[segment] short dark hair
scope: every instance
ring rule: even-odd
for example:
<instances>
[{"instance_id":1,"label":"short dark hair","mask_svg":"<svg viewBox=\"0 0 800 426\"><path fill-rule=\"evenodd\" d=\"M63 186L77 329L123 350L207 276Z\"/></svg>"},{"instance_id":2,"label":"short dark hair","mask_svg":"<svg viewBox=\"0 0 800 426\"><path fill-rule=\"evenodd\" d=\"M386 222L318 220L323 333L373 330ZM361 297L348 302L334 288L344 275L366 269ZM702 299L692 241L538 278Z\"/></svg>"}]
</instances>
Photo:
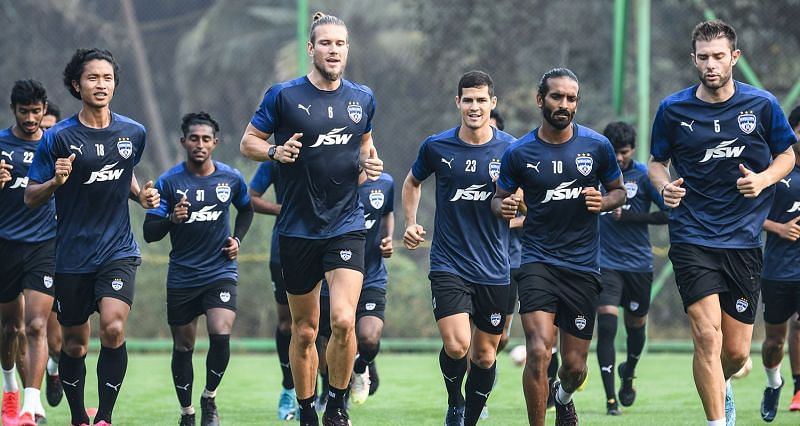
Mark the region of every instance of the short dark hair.
<instances>
[{"instance_id":1,"label":"short dark hair","mask_svg":"<svg viewBox=\"0 0 800 426\"><path fill-rule=\"evenodd\" d=\"M791 111L789 116L788 119L789 123L792 128L792 129L796 129L800 123L800 105L798 105Z\"/></svg>"},{"instance_id":2,"label":"short dark hair","mask_svg":"<svg viewBox=\"0 0 800 426\"><path fill-rule=\"evenodd\" d=\"M619 121L610 123L604 128L603 135L607 137L616 151L629 145L632 149L636 147L636 130L631 124Z\"/></svg>"},{"instance_id":3,"label":"short dark hair","mask_svg":"<svg viewBox=\"0 0 800 426\"><path fill-rule=\"evenodd\" d=\"M193 125L208 125L213 129L215 136L219 131L219 126L216 120L211 117L209 113L202 111L194 113L194 112L185 114L182 119L181 129L184 137L188 134L189 128Z\"/></svg>"},{"instance_id":4,"label":"short dark hair","mask_svg":"<svg viewBox=\"0 0 800 426\"><path fill-rule=\"evenodd\" d=\"M720 38L724 38L728 39L732 51L737 50L737 38L735 30L732 26L717 18L716 20L706 21L697 24L692 33L692 51L696 53L696 41L704 41L708 42Z\"/></svg>"},{"instance_id":5,"label":"short dark hair","mask_svg":"<svg viewBox=\"0 0 800 426\"><path fill-rule=\"evenodd\" d=\"M60 109L55 103L49 102L47 106L47 110L45 114L46 115L51 115L55 117L57 122L61 120L61 111Z\"/></svg>"},{"instance_id":6,"label":"short dark hair","mask_svg":"<svg viewBox=\"0 0 800 426\"><path fill-rule=\"evenodd\" d=\"M84 69L86 63L93 60L104 60L110 63L113 68L115 85L119 85L119 67L110 51L102 49L94 48L84 49L77 49L70 61L66 66L63 73L63 84L67 87L70 94L77 99L81 99L80 93L75 90L72 84L73 81L79 81Z\"/></svg>"},{"instance_id":7,"label":"short dark hair","mask_svg":"<svg viewBox=\"0 0 800 426\"><path fill-rule=\"evenodd\" d=\"M328 15L318 11L313 15L312 19L312 23L310 29L309 38L312 45L315 43L316 38L315 31L318 26L325 25L337 25L345 27L347 29L346 25L343 20L333 15Z\"/></svg>"},{"instance_id":8,"label":"short dark hair","mask_svg":"<svg viewBox=\"0 0 800 426\"><path fill-rule=\"evenodd\" d=\"M19 80L14 83L11 93L11 106L15 107L18 105L30 105L39 102L43 104L47 104L47 96L46 91L42 84L39 81L31 79L24 80Z\"/></svg>"},{"instance_id":9,"label":"short dark hair","mask_svg":"<svg viewBox=\"0 0 800 426\"><path fill-rule=\"evenodd\" d=\"M495 120L496 125L495 127L499 130L504 130L504 120L501 114L496 110L492 110L489 117Z\"/></svg>"},{"instance_id":10,"label":"short dark hair","mask_svg":"<svg viewBox=\"0 0 800 426\"><path fill-rule=\"evenodd\" d=\"M538 93L541 97L545 97L549 91L549 80L555 78L566 77L571 79L579 84L577 76L570 70L566 68L555 68L543 74L540 80L538 87Z\"/></svg>"},{"instance_id":11,"label":"short dark hair","mask_svg":"<svg viewBox=\"0 0 800 426\"><path fill-rule=\"evenodd\" d=\"M464 88L477 88L487 86L489 95L494 97L494 86L493 81L489 74L485 72L477 70L466 72L460 79L458 85L458 96L461 97Z\"/></svg>"}]
</instances>

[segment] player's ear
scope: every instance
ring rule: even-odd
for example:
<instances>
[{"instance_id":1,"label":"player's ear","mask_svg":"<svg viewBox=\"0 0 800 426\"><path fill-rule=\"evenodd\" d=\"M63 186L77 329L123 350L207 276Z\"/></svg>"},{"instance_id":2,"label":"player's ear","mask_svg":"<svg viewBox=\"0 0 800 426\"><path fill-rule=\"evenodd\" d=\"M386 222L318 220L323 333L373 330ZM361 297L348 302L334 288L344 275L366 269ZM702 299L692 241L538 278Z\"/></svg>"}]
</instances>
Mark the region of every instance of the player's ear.
<instances>
[{"instance_id":1,"label":"player's ear","mask_svg":"<svg viewBox=\"0 0 800 426\"><path fill-rule=\"evenodd\" d=\"M731 52L732 56L732 65L736 65L741 54L741 51L738 49L736 49Z\"/></svg>"},{"instance_id":2,"label":"player's ear","mask_svg":"<svg viewBox=\"0 0 800 426\"><path fill-rule=\"evenodd\" d=\"M491 110L494 110L497 104L497 98L496 96L492 96L491 99Z\"/></svg>"},{"instance_id":3,"label":"player's ear","mask_svg":"<svg viewBox=\"0 0 800 426\"><path fill-rule=\"evenodd\" d=\"M461 97L457 96L455 98L455 104L460 110L460 98Z\"/></svg>"}]
</instances>

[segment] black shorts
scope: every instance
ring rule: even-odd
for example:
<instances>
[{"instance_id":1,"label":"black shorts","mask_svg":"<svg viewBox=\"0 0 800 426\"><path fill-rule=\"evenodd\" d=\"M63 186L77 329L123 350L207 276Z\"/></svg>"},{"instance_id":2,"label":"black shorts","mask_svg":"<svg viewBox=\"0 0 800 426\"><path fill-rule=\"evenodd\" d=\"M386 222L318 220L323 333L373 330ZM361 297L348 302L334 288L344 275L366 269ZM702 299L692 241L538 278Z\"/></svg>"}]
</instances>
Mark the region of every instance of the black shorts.
<instances>
[{"instance_id":1,"label":"black shorts","mask_svg":"<svg viewBox=\"0 0 800 426\"><path fill-rule=\"evenodd\" d=\"M235 280L225 279L207 285L187 288L177 288L167 289L167 313L168 325L177 326L189 324L197 317L205 313L211 308L224 308L236 312L237 288Z\"/></svg>"},{"instance_id":2,"label":"black shorts","mask_svg":"<svg viewBox=\"0 0 800 426\"><path fill-rule=\"evenodd\" d=\"M684 310L697 301L712 294L718 294L722 310L738 321L748 324L754 324L760 288L760 277L762 269L762 248L742 249L720 249L688 244L672 244L669 251L669 257L673 264L676 282L683 301Z\"/></svg>"},{"instance_id":3,"label":"black shorts","mask_svg":"<svg viewBox=\"0 0 800 426\"><path fill-rule=\"evenodd\" d=\"M0 239L0 280L0 303L8 303L14 300L26 289L34 290L52 296L54 295L55 244L55 239L34 243L18 242Z\"/></svg>"},{"instance_id":4,"label":"black shorts","mask_svg":"<svg viewBox=\"0 0 800 426\"><path fill-rule=\"evenodd\" d=\"M586 340L591 340L593 333L596 311L596 305L600 289L600 279L599 274L541 263L529 263L521 266L519 280L520 314L538 311L555 313L555 324L562 330L576 337Z\"/></svg>"},{"instance_id":5,"label":"black shorts","mask_svg":"<svg viewBox=\"0 0 800 426\"><path fill-rule=\"evenodd\" d=\"M638 272L622 271L610 269L601 269L601 291L598 300L598 306L621 306L629 313L635 316L646 316L649 310L651 290L653 278L653 272Z\"/></svg>"},{"instance_id":6,"label":"black shorts","mask_svg":"<svg viewBox=\"0 0 800 426\"><path fill-rule=\"evenodd\" d=\"M288 298L282 269L280 263L274 262L270 262L269 266L272 282L274 297L277 304L282 305L288 305Z\"/></svg>"},{"instance_id":7,"label":"black shorts","mask_svg":"<svg viewBox=\"0 0 800 426\"><path fill-rule=\"evenodd\" d=\"M118 299L132 306L135 290L135 281L136 269L141 263L141 259L137 257L130 257L112 261L100 267L98 271L91 273L56 273L55 280L57 284L55 293L59 323L64 326L74 326L84 324L94 312L98 311L98 303L102 298L107 297Z\"/></svg>"},{"instance_id":8,"label":"black shorts","mask_svg":"<svg viewBox=\"0 0 800 426\"><path fill-rule=\"evenodd\" d=\"M513 315L513 313L517 311L518 291L518 285L519 281L518 278L520 270L519 268L514 268L516 269L511 269L510 276L510 282L507 301L505 312L506 315Z\"/></svg>"},{"instance_id":9,"label":"black shorts","mask_svg":"<svg viewBox=\"0 0 800 426\"><path fill-rule=\"evenodd\" d=\"M428 274L431 286L433 312L436 321L449 316L462 313L469 313L475 327L489 334L498 335L502 334L505 322L505 311L508 299L509 285L484 285L470 282L452 273L437 271L433 271Z\"/></svg>"},{"instance_id":10,"label":"black shorts","mask_svg":"<svg viewBox=\"0 0 800 426\"><path fill-rule=\"evenodd\" d=\"M377 317L383 321L385 320L386 296L386 288L371 287L362 289L359 299L356 311L356 325L361 318L369 316ZM319 334L329 339L331 334L330 311L330 300L329 296L320 296L320 309Z\"/></svg>"},{"instance_id":11,"label":"black shorts","mask_svg":"<svg viewBox=\"0 0 800 426\"><path fill-rule=\"evenodd\" d=\"M326 239L313 239L279 236L280 252L280 262L282 267L284 281L287 293L295 295L309 294L324 277L325 272L340 268L351 269L364 273L365 231L356 231Z\"/></svg>"},{"instance_id":12,"label":"black shorts","mask_svg":"<svg viewBox=\"0 0 800 426\"><path fill-rule=\"evenodd\" d=\"M800 313L800 281L777 281L762 279L761 292L764 308L764 322L771 324L781 324L785 322L796 313Z\"/></svg>"}]
</instances>

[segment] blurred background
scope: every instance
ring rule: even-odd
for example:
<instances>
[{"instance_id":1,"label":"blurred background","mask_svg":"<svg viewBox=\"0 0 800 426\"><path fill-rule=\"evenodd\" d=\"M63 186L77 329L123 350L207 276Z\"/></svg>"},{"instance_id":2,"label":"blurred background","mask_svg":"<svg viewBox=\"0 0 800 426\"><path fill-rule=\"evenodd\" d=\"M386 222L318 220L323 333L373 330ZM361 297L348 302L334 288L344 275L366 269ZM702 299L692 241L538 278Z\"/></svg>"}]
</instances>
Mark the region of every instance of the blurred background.
<instances>
[{"instance_id":1,"label":"blurred background","mask_svg":"<svg viewBox=\"0 0 800 426\"><path fill-rule=\"evenodd\" d=\"M539 0L327 0L43 0L20 2L0 1L0 76L7 97L15 79L34 78L43 82L66 118L81 107L62 84L62 69L77 47L100 47L112 50L122 69L111 109L143 123L149 131L148 148L136 172L140 179L154 179L185 156L179 145L180 118L185 112L206 110L221 123L221 143L213 157L236 167L249 179L258 165L240 156L238 146L241 135L269 85L306 73L309 65L305 51L310 17L318 10L341 17L348 25L351 46L345 77L373 88L378 106L373 132L379 152L396 183L395 255L389 261L390 283L385 336L392 338L422 338L438 336L430 307L427 248L411 252L402 248L403 219L399 190L423 138L460 123L454 100L458 78L471 69L483 69L493 76L507 131L519 137L538 125L541 117L533 98L540 75L557 66L569 67L579 76L581 100L576 120L599 131L611 120L626 120L639 129L639 159L648 158L649 127L658 102L668 94L696 83L697 75L690 61L692 28L700 21L718 16L736 27L744 59L736 67L735 78L771 91L788 111L796 104L800 89L800 0L757 1L753 0L577 0L558 2ZM273 335L276 318L267 262L273 218L258 215L241 249L239 314L234 332L238 337L265 338ZM164 289L169 243L144 244L140 234L144 211L131 204L134 226L145 260L138 273L136 301L128 329L130 336L146 339L167 338ZM689 343L687 323L666 257L668 242L665 227L650 229L656 260L655 298L648 327L653 344ZM434 186L425 183L419 219L432 235ZM13 125L11 110L0 117L1 125ZM759 321L754 342L764 335ZM521 327L512 327L513 336L521 337Z\"/></svg>"}]
</instances>

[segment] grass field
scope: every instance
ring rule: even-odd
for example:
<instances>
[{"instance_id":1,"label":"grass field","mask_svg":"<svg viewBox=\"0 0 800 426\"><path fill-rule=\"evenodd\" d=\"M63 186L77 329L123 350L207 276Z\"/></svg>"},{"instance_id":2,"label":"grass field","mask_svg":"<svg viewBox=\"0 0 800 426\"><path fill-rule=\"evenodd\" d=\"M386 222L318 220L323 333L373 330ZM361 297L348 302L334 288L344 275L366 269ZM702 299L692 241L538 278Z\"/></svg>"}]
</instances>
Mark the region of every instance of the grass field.
<instances>
[{"instance_id":1,"label":"grass field","mask_svg":"<svg viewBox=\"0 0 800 426\"><path fill-rule=\"evenodd\" d=\"M605 415L605 401L596 360L590 356L590 377L586 390L576 394L575 399L581 423L588 425L697 425L706 424L691 376L691 356L687 354L652 354L644 356L637 370L638 397L634 406L624 410L623 416L611 418ZM355 425L442 425L446 399L436 354L383 354L379 356L380 389L365 405L350 408L351 417ZM294 425L296 422L281 422L275 419L280 376L275 355L234 354L217 396L222 423L229 425ZM131 354L128 371L114 415L114 425L175 425L178 420L178 407L169 370L169 355ZM521 388L521 369L512 365L507 353L499 357L499 381L489 400L490 418L480 423L486 425L526 425L526 414ZM739 425L764 424L759 415L759 406L765 380L759 357L754 357L754 370L749 376L734 385ZM800 425L800 413L790 413L787 409L791 395L791 377L786 360L782 375L787 381L781 400L781 412L772 424L787 425ZM87 406L96 404L95 357L87 359ZM195 406L199 405L199 394L205 381L204 354L195 354ZM65 400L59 406L48 410L49 425L69 424L68 409ZM553 412L548 412L547 424L553 424Z\"/></svg>"}]
</instances>

